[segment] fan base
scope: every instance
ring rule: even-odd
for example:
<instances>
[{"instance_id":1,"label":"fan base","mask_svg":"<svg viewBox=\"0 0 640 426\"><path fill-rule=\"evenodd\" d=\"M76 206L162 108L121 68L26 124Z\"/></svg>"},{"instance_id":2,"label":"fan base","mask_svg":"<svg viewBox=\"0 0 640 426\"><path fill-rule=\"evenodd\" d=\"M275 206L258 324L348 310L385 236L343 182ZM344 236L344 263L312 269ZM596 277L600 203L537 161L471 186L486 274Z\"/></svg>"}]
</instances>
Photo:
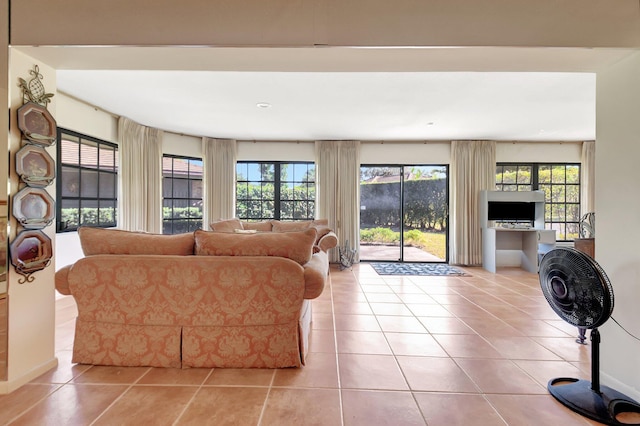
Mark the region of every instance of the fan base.
<instances>
[{"instance_id":1,"label":"fan base","mask_svg":"<svg viewBox=\"0 0 640 426\"><path fill-rule=\"evenodd\" d=\"M609 425L619 426L626 425L640 425L640 423L621 422L616 420L626 413L635 414L640 418L640 404L621 393L605 386L600 386L600 394L591 389L592 383L586 380L581 380L573 378L556 378L549 381L547 388L551 395L561 403L575 412L596 421Z\"/></svg>"}]
</instances>

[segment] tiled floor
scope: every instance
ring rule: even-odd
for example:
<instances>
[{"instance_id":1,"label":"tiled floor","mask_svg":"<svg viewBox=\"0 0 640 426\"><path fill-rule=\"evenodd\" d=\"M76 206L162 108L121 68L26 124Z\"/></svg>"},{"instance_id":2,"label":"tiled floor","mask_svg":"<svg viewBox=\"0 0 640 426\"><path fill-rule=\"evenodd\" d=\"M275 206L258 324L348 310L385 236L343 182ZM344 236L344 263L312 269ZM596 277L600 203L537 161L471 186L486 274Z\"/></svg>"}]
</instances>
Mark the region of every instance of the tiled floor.
<instances>
[{"instance_id":1,"label":"tiled floor","mask_svg":"<svg viewBox=\"0 0 640 426\"><path fill-rule=\"evenodd\" d=\"M467 269L469 277L416 277L378 276L367 263L342 271L332 267L330 287L313 303L314 319L310 352L306 366L300 369L264 370L121 368L70 364L75 310L71 297L57 299L56 339L59 367L8 395L0 396L0 424L25 425L326 425L476 425L597 425L565 408L546 392L548 379L562 376L590 379L590 348L574 343L577 332L554 314L540 292L536 275L512 268L495 275L478 268Z\"/></svg>"}]
</instances>

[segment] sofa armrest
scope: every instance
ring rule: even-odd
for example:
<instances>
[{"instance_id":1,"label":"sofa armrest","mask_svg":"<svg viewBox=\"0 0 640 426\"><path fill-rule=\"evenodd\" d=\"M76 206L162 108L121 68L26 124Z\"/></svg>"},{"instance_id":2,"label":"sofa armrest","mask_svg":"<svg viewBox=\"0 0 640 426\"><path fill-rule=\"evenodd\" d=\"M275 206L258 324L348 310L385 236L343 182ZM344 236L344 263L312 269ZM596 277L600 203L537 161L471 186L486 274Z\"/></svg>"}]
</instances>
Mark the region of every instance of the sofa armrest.
<instances>
[{"instance_id":1,"label":"sofa armrest","mask_svg":"<svg viewBox=\"0 0 640 426\"><path fill-rule=\"evenodd\" d=\"M55 287L58 292L64 295L71 295L71 292L69 288L68 275L72 265L67 265L55 272Z\"/></svg>"},{"instance_id":2,"label":"sofa armrest","mask_svg":"<svg viewBox=\"0 0 640 426\"><path fill-rule=\"evenodd\" d=\"M329 262L327 253L321 251L313 255L310 261L303 265L304 271L305 286L304 299L314 299L321 295L325 285L329 270Z\"/></svg>"},{"instance_id":3,"label":"sofa armrest","mask_svg":"<svg viewBox=\"0 0 640 426\"><path fill-rule=\"evenodd\" d=\"M337 234L336 236L335 232L332 231L321 237L317 243L317 244L323 252L327 252L332 248L336 247L338 243Z\"/></svg>"}]
</instances>

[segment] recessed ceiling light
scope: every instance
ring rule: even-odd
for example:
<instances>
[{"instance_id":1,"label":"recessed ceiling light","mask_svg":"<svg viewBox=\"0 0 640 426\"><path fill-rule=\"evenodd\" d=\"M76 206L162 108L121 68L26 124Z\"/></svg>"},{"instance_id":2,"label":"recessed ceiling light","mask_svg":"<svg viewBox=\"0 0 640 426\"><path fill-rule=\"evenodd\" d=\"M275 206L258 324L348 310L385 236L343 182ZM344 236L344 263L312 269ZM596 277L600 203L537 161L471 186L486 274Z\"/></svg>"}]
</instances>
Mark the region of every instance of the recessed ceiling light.
<instances>
[{"instance_id":1,"label":"recessed ceiling light","mask_svg":"<svg viewBox=\"0 0 640 426\"><path fill-rule=\"evenodd\" d=\"M260 102L256 104L257 107L263 109L267 109L272 107L273 106L269 103L265 102Z\"/></svg>"}]
</instances>

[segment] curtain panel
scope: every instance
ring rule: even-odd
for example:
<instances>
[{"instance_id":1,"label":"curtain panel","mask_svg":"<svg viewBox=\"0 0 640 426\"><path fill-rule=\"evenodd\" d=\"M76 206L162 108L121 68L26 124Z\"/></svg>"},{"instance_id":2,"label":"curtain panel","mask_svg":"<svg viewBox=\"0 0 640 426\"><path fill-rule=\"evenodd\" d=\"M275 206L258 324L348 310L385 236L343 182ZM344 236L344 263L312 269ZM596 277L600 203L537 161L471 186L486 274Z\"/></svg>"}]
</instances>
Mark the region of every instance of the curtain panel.
<instances>
[{"instance_id":1,"label":"curtain panel","mask_svg":"<svg viewBox=\"0 0 640 426\"><path fill-rule=\"evenodd\" d=\"M338 245L341 247L347 244L352 248L358 248L359 242L359 225L360 213L359 209L360 189L360 141L316 141L316 218L327 218L330 226L335 230L338 237ZM330 262L339 262L339 250L331 250L330 255Z\"/></svg>"},{"instance_id":2,"label":"curtain panel","mask_svg":"<svg viewBox=\"0 0 640 426\"><path fill-rule=\"evenodd\" d=\"M119 183L118 224L121 229L136 231L144 231L154 233L162 233L162 145L163 131L158 129L143 126L122 116L118 121L119 159Z\"/></svg>"},{"instance_id":3,"label":"curtain panel","mask_svg":"<svg viewBox=\"0 0 640 426\"><path fill-rule=\"evenodd\" d=\"M203 165L204 170L203 177L203 229L208 230L211 222L221 219L227 219L235 217L236 168L237 156L237 145L236 140L216 139L204 137L202 141Z\"/></svg>"},{"instance_id":4,"label":"curtain panel","mask_svg":"<svg viewBox=\"0 0 640 426\"><path fill-rule=\"evenodd\" d=\"M482 240L479 213L479 195L481 190L495 190L496 158L496 141L452 141L451 166L451 218L450 225L451 229L450 260L451 264L474 266L482 264Z\"/></svg>"},{"instance_id":5,"label":"curtain panel","mask_svg":"<svg viewBox=\"0 0 640 426\"><path fill-rule=\"evenodd\" d=\"M595 141L585 141L582 145L581 168L581 214L583 215L590 212L595 212Z\"/></svg>"}]
</instances>

